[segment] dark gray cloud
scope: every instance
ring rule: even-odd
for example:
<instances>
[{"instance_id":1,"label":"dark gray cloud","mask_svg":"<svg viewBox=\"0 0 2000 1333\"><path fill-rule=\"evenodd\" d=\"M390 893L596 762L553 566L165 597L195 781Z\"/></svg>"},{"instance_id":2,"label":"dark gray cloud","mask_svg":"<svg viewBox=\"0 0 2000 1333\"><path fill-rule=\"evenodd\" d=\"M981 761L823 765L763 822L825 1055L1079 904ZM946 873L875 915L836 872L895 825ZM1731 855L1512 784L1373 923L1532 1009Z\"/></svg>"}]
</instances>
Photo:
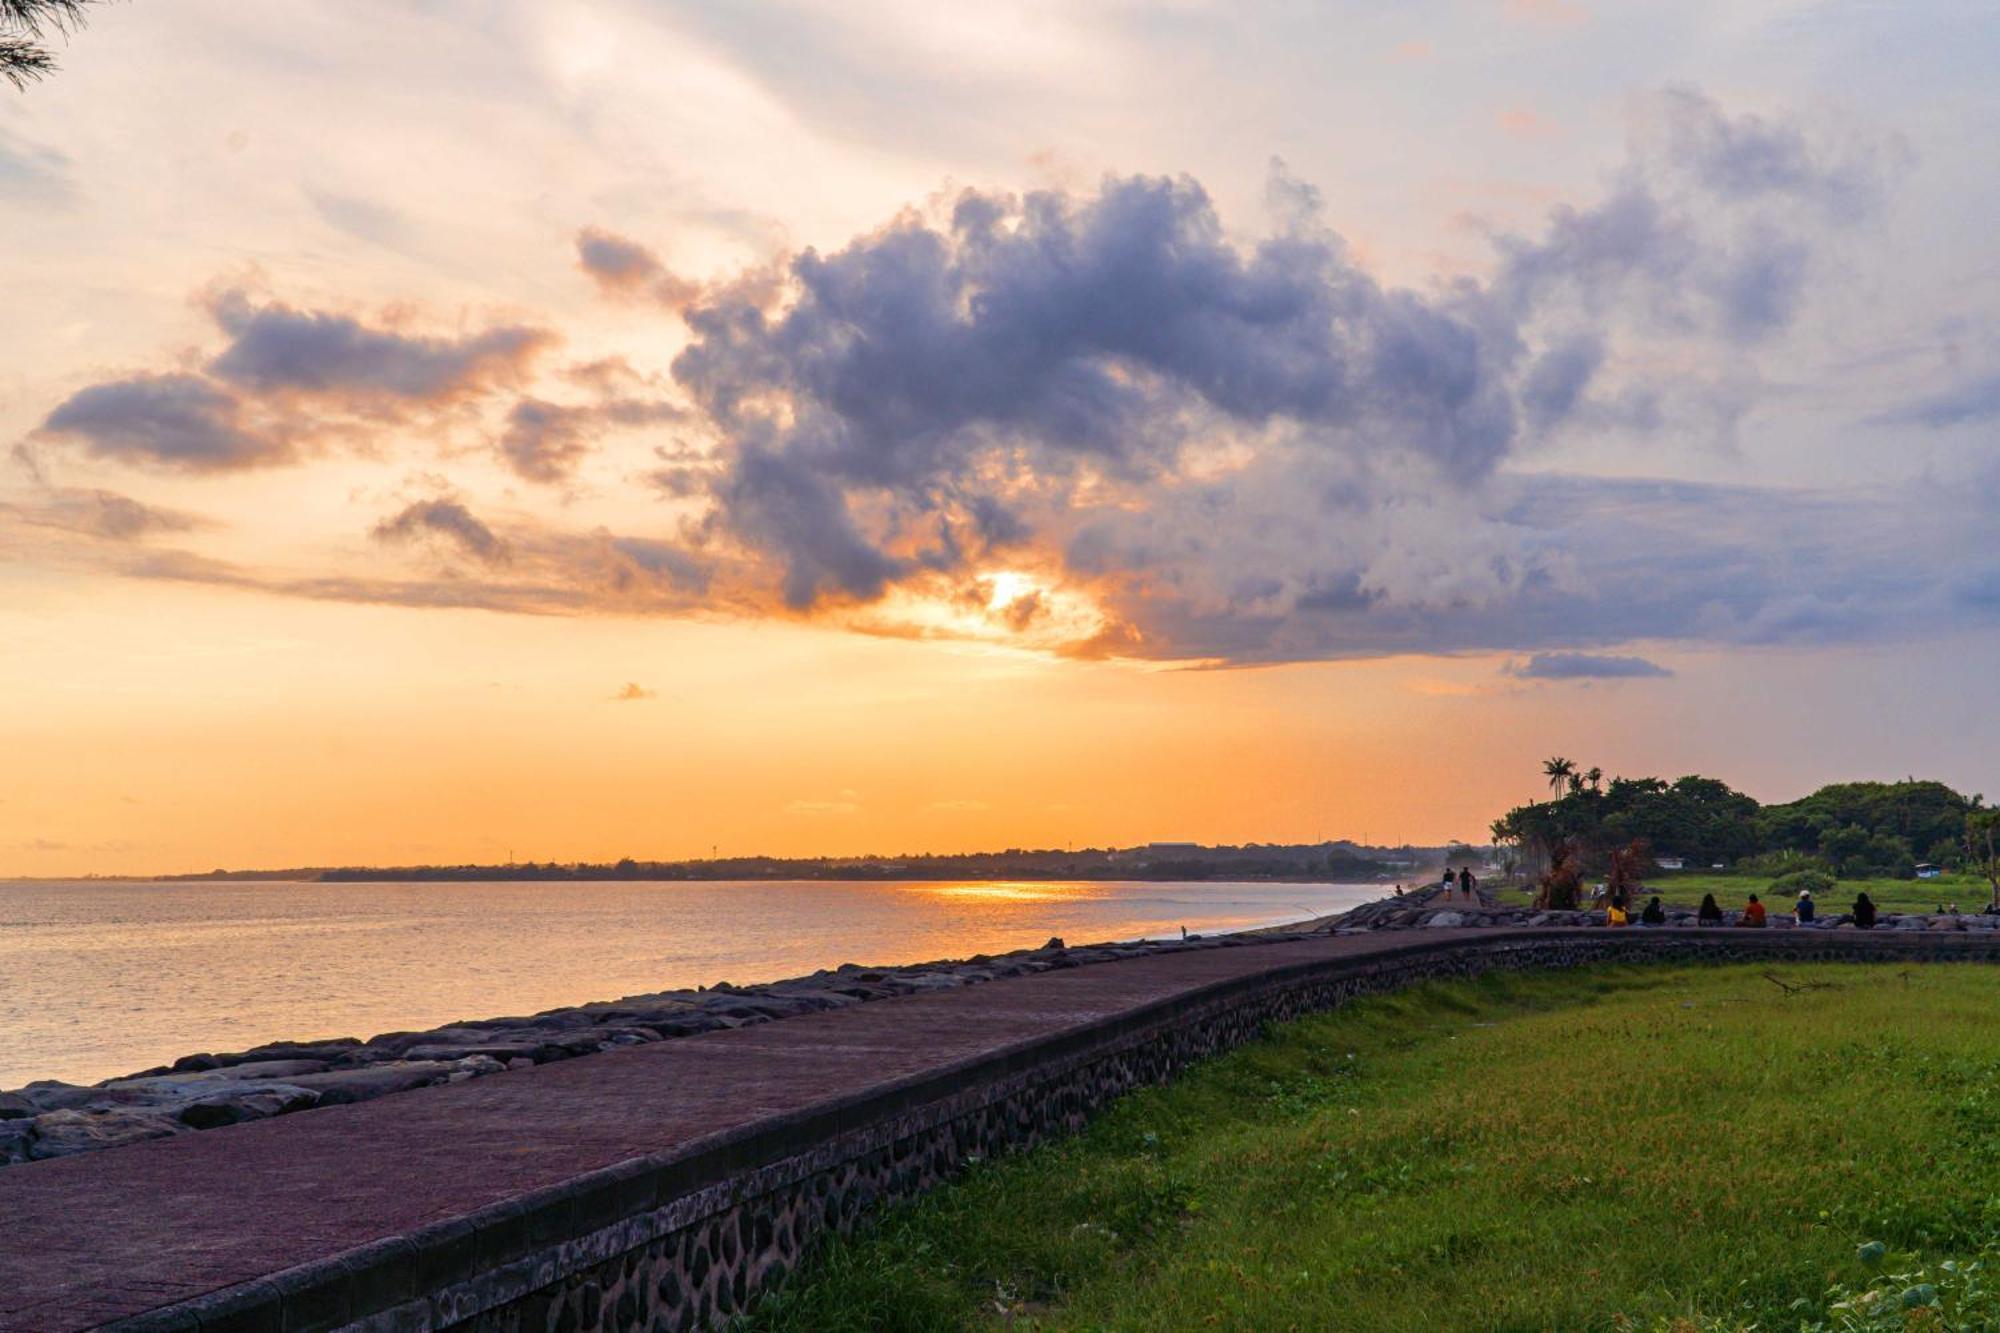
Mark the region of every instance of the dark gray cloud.
<instances>
[{"instance_id":1,"label":"dark gray cloud","mask_svg":"<svg viewBox=\"0 0 2000 1333\"><path fill-rule=\"evenodd\" d=\"M1526 662L1510 664L1505 673L1522 679L1565 680L1660 678L1672 676L1671 671L1643 658L1623 655L1599 655L1567 652L1535 653Z\"/></svg>"},{"instance_id":2,"label":"dark gray cloud","mask_svg":"<svg viewBox=\"0 0 2000 1333\"><path fill-rule=\"evenodd\" d=\"M548 331L525 326L500 326L457 339L410 335L370 326L349 315L296 309L276 302L259 305L239 291L217 297L212 307L218 325L231 336L231 344L208 364L208 372L216 378L252 392L273 393L292 391L352 398L440 402L515 380L530 359L553 341Z\"/></svg>"},{"instance_id":3,"label":"dark gray cloud","mask_svg":"<svg viewBox=\"0 0 2000 1333\"><path fill-rule=\"evenodd\" d=\"M1886 174L1908 153L1899 140L1828 142L1811 138L1795 120L1752 113L1730 114L1714 99L1691 87L1664 90L1654 101L1652 129L1664 139L1666 158L1716 196L1746 200L1775 199L1786 204L1806 204L1842 220L1873 212L1881 202Z\"/></svg>"},{"instance_id":4,"label":"dark gray cloud","mask_svg":"<svg viewBox=\"0 0 2000 1333\"><path fill-rule=\"evenodd\" d=\"M55 407L39 428L45 436L77 442L90 454L111 460L187 470L213 472L290 462L295 452L285 437L246 428L236 396L205 378L191 374L140 375L86 387Z\"/></svg>"},{"instance_id":5,"label":"dark gray cloud","mask_svg":"<svg viewBox=\"0 0 2000 1333\"><path fill-rule=\"evenodd\" d=\"M74 442L96 457L196 471L219 472L297 461L351 425L414 421L513 385L554 338L545 330L519 325L494 326L457 338L422 336L372 326L350 315L256 302L239 290L215 297L208 308L231 341L200 373L142 374L89 386L57 406L37 430L43 437Z\"/></svg>"},{"instance_id":6,"label":"dark gray cloud","mask_svg":"<svg viewBox=\"0 0 2000 1333\"><path fill-rule=\"evenodd\" d=\"M415 501L375 525L370 533L377 541L405 543L424 538L438 538L447 546L486 564L504 563L510 555L507 545L459 500L446 497Z\"/></svg>"},{"instance_id":7,"label":"dark gray cloud","mask_svg":"<svg viewBox=\"0 0 2000 1333\"><path fill-rule=\"evenodd\" d=\"M1509 336L1482 325L1476 301L1384 289L1348 261L1334 237L1298 229L1244 251L1228 241L1204 191L1188 179L1112 178L1092 196L962 194L949 221L934 226L909 218L825 257L809 250L791 265L797 298L776 317L747 301L713 300L686 313L695 338L674 364L674 375L729 441L729 463L715 490L724 519L740 537L781 560L786 601L803 608L826 596L870 600L905 572L957 568L978 548L979 531L1020 531L1010 496L1022 484L1059 485L1090 472L1136 483L1172 474L1190 442L1213 432L1287 427L1317 430L1326 447L1413 453L1453 478L1482 476L1508 451L1516 415L1505 377L1516 350Z\"/></svg>"},{"instance_id":8,"label":"dark gray cloud","mask_svg":"<svg viewBox=\"0 0 2000 1333\"><path fill-rule=\"evenodd\" d=\"M523 479L549 485L569 479L600 438L613 429L639 427L677 420L684 416L683 410L665 402L617 398L593 404L566 405L531 397L519 399L510 411L496 446L501 458Z\"/></svg>"}]
</instances>

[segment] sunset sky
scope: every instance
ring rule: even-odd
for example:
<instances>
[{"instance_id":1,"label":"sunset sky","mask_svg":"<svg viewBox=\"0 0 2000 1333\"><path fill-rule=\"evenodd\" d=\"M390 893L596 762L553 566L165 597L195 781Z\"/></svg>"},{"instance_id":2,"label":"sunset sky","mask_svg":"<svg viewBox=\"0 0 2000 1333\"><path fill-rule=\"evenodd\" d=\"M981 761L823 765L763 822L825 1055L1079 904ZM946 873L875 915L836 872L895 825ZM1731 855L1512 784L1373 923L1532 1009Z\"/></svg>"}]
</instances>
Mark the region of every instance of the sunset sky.
<instances>
[{"instance_id":1,"label":"sunset sky","mask_svg":"<svg viewBox=\"0 0 2000 1333\"><path fill-rule=\"evenodd\" d=\"M0 874L173 871L223 866L882 852L1147 841L1478 838L1556 753L1631 776L1707 772L1773 800L1837 779L1922 775L2000 796L2000 20L1988 2L1457 0L1402 4L665 0L134 0L95 10L50 79L0 101Z\"/></svg>"}]
</instances>

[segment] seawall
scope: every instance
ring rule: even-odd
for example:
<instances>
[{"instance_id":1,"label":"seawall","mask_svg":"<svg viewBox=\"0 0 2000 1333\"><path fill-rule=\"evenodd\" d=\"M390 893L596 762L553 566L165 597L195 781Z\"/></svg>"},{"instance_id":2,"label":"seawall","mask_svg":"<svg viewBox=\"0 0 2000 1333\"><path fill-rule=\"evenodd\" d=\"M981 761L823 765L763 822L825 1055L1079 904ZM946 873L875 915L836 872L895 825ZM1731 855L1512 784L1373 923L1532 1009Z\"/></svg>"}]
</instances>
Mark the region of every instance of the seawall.
<instances>
[{"instance_id":1,"label":"seawall","mask_svg":"<svg viewBox=\"0 0 2000 1333\"><path fill-rule=\"evenodd\" d=\"M1356 935L1154 956L913 996L573 1060L1 1172L0 1332L63 1333L89 1328L273 1330L465 1328L550 1333L698 1328L728 1315L797 1263L816 1238L949 1177L968 1161L1072 1131L1112 1098L1255 1036L1264 1025L1421 980L1514 968L1634 961L2000 961L2000 941L1985 933L1462 929Z\"/></svg>"}]
</instances>

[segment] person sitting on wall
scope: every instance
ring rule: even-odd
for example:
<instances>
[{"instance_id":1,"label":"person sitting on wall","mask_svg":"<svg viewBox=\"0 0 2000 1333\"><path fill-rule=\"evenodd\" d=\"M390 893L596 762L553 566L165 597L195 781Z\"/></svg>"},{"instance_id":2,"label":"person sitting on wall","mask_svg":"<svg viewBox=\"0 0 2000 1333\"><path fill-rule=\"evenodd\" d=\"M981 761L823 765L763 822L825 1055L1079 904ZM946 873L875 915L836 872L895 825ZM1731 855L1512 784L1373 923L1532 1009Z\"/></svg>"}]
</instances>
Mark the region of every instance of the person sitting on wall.
<instances>
[{"instance_id":1,"label":"person sitting on wall","mask_svg":"<svg viewBox=\"0 0 2000 1333\"><path fill-rule=\"evenodd\" d=\"M1698 909L1697 918L1697 926L1721 926L1724 920L1723 913L1712 893L1705 893Z\"/></svg>"},{"instance_id":2,"label":"person sitting on wall","mask_svg":"<svg viewBox=\"0 0 2000 1333\"><path fill-rule=\"evenodd\" d=\"M1766 910L1756 894L1750 894L1746 905L1736 924L1740 927L1761 928L1766 926Z\"/></svg>"},{"instance_id":3,"label":"person sitting on wall","mask_svg":"<svg viewBox=\"0 0 2000 1333\"><path fill-rule=\"evenodd\" d=\"M1607 908L1607 926L1614 927L1624 927L1628 925L1629 921L1626 904L1626 898L1622 893L1612 897Z\"/></svg>"},{"instance_id":4,"label":"person sitting on wall","mask_svg":"<svg viewBox=\"0 0 2000 1333\"><path fill-rule=\"evenodd\" d=\"M1865 891L1857 895L1852 911L1853 924L1860 929L1871 929L1875 927L1877 919L1877 908Z\"/></svg>"},{"instance_id":5,"label":"person sitting on wall","mask_svg":"<svg viewBox=\"0 0 2000 1333\"><path fill-rule=\"evenodd\" d=\"M1802 926L1810 924L1815 920L1816 906L1809 889L1800 889L1794 911L1795 923Z\"/></svg>"},{"instance_id":6,"label":"person sitting on wall","mask_svg":"<svg viewBox=\"0 0 2000 1333\"><path fill-rule=\"evenodd\" d=\"M1666 919L1659 895L1652 895L1641 914L1640 921L1641 927L1656 927L1665 925Z\"/></svg>"}]
</instances>

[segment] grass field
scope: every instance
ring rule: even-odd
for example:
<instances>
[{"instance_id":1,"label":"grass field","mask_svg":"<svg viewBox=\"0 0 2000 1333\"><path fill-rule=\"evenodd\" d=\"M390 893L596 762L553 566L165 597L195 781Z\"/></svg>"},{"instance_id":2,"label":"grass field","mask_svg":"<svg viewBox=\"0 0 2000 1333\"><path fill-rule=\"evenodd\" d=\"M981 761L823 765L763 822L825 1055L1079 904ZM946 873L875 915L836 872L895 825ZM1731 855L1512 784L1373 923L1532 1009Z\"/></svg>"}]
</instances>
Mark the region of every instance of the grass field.
<instances>
[{"instance_id":1,"label":"grass field","mask_svg":"<svg viewBox=\"0 0 2000 1333\"><path fill-rule=\"evenodd\" d=\"M1992 888L1983 878L1956 875L1928 881L1875 878L1841 880L1830 893L1818 895L1822 914L1848 911L1857 893L1865 890L1883 912L1932 912L1939 904L1955 902L1963 912L1978 912L1988 904ZM1704 893L1712 892L1727 911L1740 908L1750 892L1761 895L1769 908L1778 906L1782 896L1773 896L1770 877L1722 873L1662 873L1646 884L1646 893L1659 893L1667 904L1695 907ZM1532 898L1532 889L1500 890L1500 898L1508 904L1524 904Z\"/></svg>"},{"instance_id":2,"label":"grass field","mask_svg":"<svg viewBox=\"0 0 2000 1333\"><path fill-rule=\"evenodd\" d=\"M1568 1329L1978 1327L1981 1275L1936 1266L1977 1251L2000 1227L2000 977L1977 966L1784 967L1784 978L1825 984L1788 997L1753 968L1607 968L1426 986L1297 1022L1162 1087L1126 1097L1076 1139L976 1167L958 1183L894 1210L857 1238L836 1242L759 1309L750 1327L772 1330L1023 1328L1074 1329ZM1885 1273L1928 1263L1928 1274L1873 1277L1888 1292L1871 1311L1860 1244L1886 1244ZM1924 1322L1899 1293L1934 1282L1950 1322ZM1864 1292L1859 1309L1828 1294L1838 1283Z\"/></svg>"}]
</instances>

